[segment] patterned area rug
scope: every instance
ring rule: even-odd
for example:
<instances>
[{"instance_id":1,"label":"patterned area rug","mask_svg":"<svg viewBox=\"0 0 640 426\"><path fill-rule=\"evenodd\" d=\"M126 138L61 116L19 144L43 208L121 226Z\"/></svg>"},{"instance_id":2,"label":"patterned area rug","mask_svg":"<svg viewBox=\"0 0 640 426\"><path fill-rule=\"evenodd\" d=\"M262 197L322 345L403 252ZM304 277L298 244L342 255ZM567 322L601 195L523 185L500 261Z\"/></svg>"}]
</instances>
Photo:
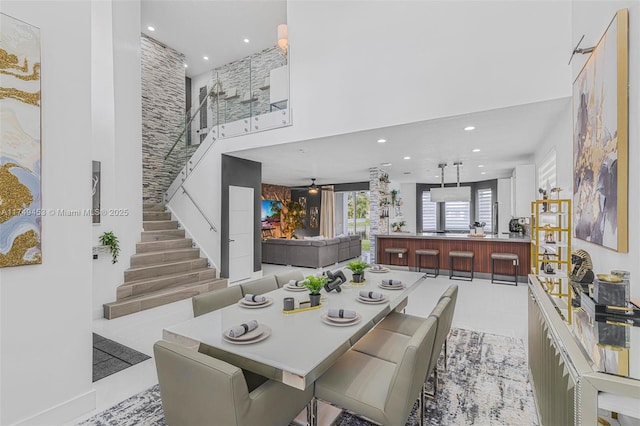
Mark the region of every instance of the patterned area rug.
<instances>
[{"instance_id":1,"label":"patterned area rug","mask_svg":"<svg viewBox=\"0 0 640 426\"><path fill-rule=\"evenodd\" d=\"M523 343L518 339L454 328L449 338L447 371L438 375L438 394L436 400L428 400L425 409L425 423L429 425L538 425L531 388L528 378L527 365ZM165 426L158 384L81 423L84 426L92 425L127 426L148 425ZM336 420L335 426L371 426L369 422L351 414L344 413ZM416 405L407 422L407 426L417 425ZM442 356L438 366L442 370Z\"/></svg>"}]
</instances>

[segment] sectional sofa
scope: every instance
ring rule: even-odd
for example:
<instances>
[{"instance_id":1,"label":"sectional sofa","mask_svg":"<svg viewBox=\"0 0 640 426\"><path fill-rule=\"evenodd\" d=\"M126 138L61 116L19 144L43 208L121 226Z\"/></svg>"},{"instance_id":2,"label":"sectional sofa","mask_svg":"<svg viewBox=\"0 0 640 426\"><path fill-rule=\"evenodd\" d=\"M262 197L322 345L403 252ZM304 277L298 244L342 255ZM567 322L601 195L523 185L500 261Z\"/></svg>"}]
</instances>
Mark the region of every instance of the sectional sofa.
<instances>
[{"instance_id":1,"label":"sectional sofa","mask_svg":"<svg viewBox=\"0 0 640 426\"><path fill-rule=\"evenodd\" d=\"M361 256L361 245L360 236L356 235L354 236L343 236L334 238L292 239L291 240L278 238L266 239L262 241L262 262L267 263L287 265L303 267L318 268L326 266L349 259Z\"/></svg>"}]
</instances>

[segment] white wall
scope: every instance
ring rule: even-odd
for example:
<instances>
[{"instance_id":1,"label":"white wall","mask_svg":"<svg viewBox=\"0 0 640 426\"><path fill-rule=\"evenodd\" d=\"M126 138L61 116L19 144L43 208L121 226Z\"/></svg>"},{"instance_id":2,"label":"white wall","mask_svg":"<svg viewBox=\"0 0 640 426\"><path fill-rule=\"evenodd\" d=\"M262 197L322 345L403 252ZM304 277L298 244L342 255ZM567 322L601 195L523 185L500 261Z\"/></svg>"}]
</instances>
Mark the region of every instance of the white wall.
<instances>
[{"instance_id":1,"label":"white wall","mask_svg":"<svg viewBox=\"0 0 640 426\"><path fill-rule=\"evenodd\" d=\"M635 117L639 115L640 93L640 81L637 74L640 69L640 54L637 43L640 38L640 3L634 1L588 2L575 0L572 4L572 42L571 47L575 46L582 35L586 35L581 45L586 47L595 45L601 36L618 9L629 8L629 176L629 253L620 253L577 239L573 238L573 250L581 248L590 253L597 273L608 272L612 269L623 269L631 272L632 297L640 298L640 266L638 262L640 255L640 225L636 214L640 209L640 199L637 189L640 185L640 166L638 162L640 157L640 127ZM564 121L559 122L544 145L536 153L535 160L538 167L552 148L556 148L558 184L563 190L561 197L572 198L572 117L571 106L568 106ZM572 79L576 77L589 55L575 55L572 62Z\"/></svg>"},{"instance_id":2,"label":"white wall","mask_svg":"<svg viewBox=\"0 0 640 426\"><path fill-rule=\"evenodd\" d=\"M406 223L405 230L412 233L416 233L417 226L416 193L417 189L415 183L402 183L400 186L400 195L402 202L401 211Z\"/></svg>"},{"instance_id":3,"label":"white wall","mask_svg":"<svg viewBox=\"0 0 640 426\"><path fill-rule=\"evenodd\" d=\"M91 218L79 216L44 216L42 220L42 264L0 269L1 318L0 341L1 360L0 371L0 425L10 425L28 419L25 424L59 424L93 408L95 401L92 388L91 285ZM41 72L42 106L42 209L82 209L91 207L91 83L91 4L87 2L65 1L19 1L3 0L0 7L2 12L41 28L42 64Z\"/></svg>"},{"instance_id":4,"label":"white wall","mask_svg":"<svg viewBox=\"0 0 640 426\"><path fill-rule=\"evenodd\" d=\"M92 20L92 119L93 159L101 162L101 207L108 214L101 217L101 224L93 226L93 245L99 245L99 236L104 232L112 230L119 240L121 251L118 263L111 264L111 254L101 254L98 259L93 261L93 317L97 318L103 315L102 304L115 301L117 286L123 282L123 272L130 266L130 256L135 253L135 243L139 241L142 224L141 92L140 67L140 0L124 2L104 0L93 3Z\"/></svg>"}]
</instances>

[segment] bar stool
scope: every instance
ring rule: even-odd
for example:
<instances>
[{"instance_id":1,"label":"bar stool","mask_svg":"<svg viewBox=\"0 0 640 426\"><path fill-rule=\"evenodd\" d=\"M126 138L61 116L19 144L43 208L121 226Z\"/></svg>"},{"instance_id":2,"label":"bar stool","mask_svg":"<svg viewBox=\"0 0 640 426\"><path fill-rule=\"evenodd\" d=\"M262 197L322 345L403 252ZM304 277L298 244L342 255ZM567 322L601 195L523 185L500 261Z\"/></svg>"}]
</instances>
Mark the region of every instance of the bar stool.
<instances>
[{"instance_id":1,"label":"bar stool","mask_svg":"<svg viewBox=\"0 0 640 426\"><path fill-rule=\"evenodd\" d=\"M391 255L394 254L398 255L398 259L399 257L400 259L402 254L405 258L405 265L403 266L408 266L408 259L405 255L407 254L408 250L405 248L396 248L390 247L392 248L385 248L385 263L389 265L390 265Z\"/></svg>"},{"instance_id":2,"label":"bar stool","mask_svg":"<svg viewBox=\"0 0 640 426\"><path fill-rule=\"evenodd\" d=\"M518 272L519 258L517 254L511 253L491 253L491 282L496 283L494 276L494 266L496 260L501 261L512 261L514 268L514 280L513 284L517 286L518 284ZM511 281L503 280L498 280L497 284L498 283L503 284L511 284Z\"/></svg>"},{"instance_id":3,"label":"bar stool","mask_svg":"<svg viewBox=\"0 0 640 426\"><path fill-rule=\"evenodd\" d=\"M434 272L431 276L427 271L424 276L436 278L439 274L439 250L435 249L415 249L415 255L416 271L420 273L420 261L422 256L435 257L435 267L433 267ZM429 269L428 267L424 269Z\"/></svg>"},{"instance_id":4,"label":"bar stool","mask_svg":"<svg viewBox=\"0 0 640 426\"><path fill-rule=\"evenodd\" d=\"M449 279L465 279L471 281L473 280L474 272L474 253L469 251L449 251ZM470 272L470 277L463 276L459 275L454 275L453 263L455 258L469 259L471 264L470 267L470 271L458 270L456 272Z\"/></svg>"}]
</instances>

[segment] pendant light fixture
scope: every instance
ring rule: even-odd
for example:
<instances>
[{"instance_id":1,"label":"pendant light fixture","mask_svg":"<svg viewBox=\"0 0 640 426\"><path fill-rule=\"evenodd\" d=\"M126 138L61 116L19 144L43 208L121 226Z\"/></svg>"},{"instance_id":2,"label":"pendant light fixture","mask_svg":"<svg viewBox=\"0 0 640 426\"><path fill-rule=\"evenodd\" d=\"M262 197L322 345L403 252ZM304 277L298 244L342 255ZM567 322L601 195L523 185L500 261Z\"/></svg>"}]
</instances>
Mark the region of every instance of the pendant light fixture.
<instances>
[{"instance_id":1,"label":"pendant light fixture","mask_svg":"<svg viewBox=\"0 0 640 426\"><path fill-rule=\"evenodd\" d=\"M460 184L460 173L459 173L462 162L455 162L454 164L457 169L457 186L445 188L444 183L444 170L447 165L446 163L441 163L437 166L441 169L441 188L432 188L430 191L430 200L433 202L442 202L465 201L470 201L471 197L470 187L466 186L461 187Z\"/></svg>"}]
</instances>

